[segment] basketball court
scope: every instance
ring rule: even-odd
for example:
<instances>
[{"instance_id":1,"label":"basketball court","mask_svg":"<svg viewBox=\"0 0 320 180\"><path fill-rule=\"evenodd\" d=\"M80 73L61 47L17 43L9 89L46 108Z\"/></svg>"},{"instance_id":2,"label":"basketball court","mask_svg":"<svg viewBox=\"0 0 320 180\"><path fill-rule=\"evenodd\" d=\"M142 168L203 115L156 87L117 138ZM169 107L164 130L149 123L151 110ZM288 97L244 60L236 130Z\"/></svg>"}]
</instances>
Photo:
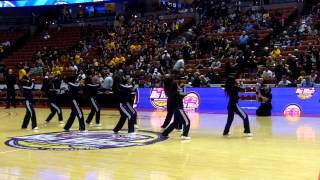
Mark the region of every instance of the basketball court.
<instances>
[{"instance_id":1,"label":"basketball court","mask_svg":"<svg viewBox=\"0 0 320 180\"><path fill-rule=\"evenodd\" d=\"M46 127L44 123L45 118L49 113L49 109L36 109L38 124L40 130L36 131L20 129L25 110L21 108L6 110L1 108L0 115L0 138L1 142L0 149L0 180L30 179L59 180L76 180L81 179L90 180L99 179L103 180L120 179L155 180L177 179L204 180L233 180L246 179L309 180L318 178L320 169L320 153L319 149L320 123L318 117L286 118L282 116L259 118L250 115L251 127L254 135L251 139L242 136L242 121L236 116L232 129L232 137L221 137L226 120L226 115L190 112L189 114L191 121L190 141L180 141L180 132L175 131L171 134L169 139L161 139L159 135L160 127L167 113L162 111L146 112L138 112L141 127L135 138L127 137L125 132L120 138L116 139L112 136L111 130L119 118L117 111L109 110L102 111L101 119L103 123L102 127L89 126L89 132L85 133L74 131L66 133L62 132L62 126L55 117ZM68 117L69 110L64 108L64 120ZM77 120L72 129L77 130ZM85 111L86 116L89 111Z\"/></svg>"}]
</instances>

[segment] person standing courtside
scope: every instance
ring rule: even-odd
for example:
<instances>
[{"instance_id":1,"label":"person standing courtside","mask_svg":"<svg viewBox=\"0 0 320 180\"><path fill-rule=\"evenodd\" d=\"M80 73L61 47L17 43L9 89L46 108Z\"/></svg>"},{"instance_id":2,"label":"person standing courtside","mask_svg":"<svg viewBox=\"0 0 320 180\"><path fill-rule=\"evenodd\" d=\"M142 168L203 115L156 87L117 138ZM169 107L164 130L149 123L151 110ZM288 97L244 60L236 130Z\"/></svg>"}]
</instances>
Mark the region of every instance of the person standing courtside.
<instances>
[{"instance_id":1,"label":"person standing courtside","mask_svg":"<svg viewBox=\"0 0 320 180\"><path fill-rule=\"evenodd\" d=\"M80 83L78 82L77 81L75 76L72 76L68 78L68 94L70 99L71 112L69 117L64 128L65 131L69 131L76 117L78 118L79 124L79 130L81 131L85 131L85 126L83 113L81 108L79 105L79 97Z\"/></svg>"},{"instance_id":2,"label":"person standing courtside","mask_svg":"<svg viewBox=\"0 0 320 180\"><path fill-rule=\"evenodd\" d=\"M5 79L6 84L7 88L7 102L6 109L10 108L10 104L11 105L15 108L16 108L16 100L15 98L16 94L15 89L15 85L17 80L15 74L14 76L13 71L14 70L10 69L9 68L8 73Z\"/></svg>"},{"instance_id":3,"label":"person standing courtside","mask_svg":"<svg viewBox=\"0 0 320 180\"><path fill-rule=\"evenodd\" d=\"M35 85L32 79L31 81L28 76L24 76L21 81L22 85L23 93L23 95L25 99L25 103L26 113L23 121L22 128L22 129L26 129L27 128L31 118L32 125L32 129L37 131L38 127L37 126L36 115L35 111L33 107L33 102L34 104L32 92L35 86Z\"/></svg>"},{"instance_id":4,"label":"person standing courtside","mask_svg":"<svg viewBox=\"0 0 320 180\"><path fill-rule=\"evenodd\" d=\"M95 76L91 78L87 78L89 79L89 83L86 84L86 87L88 92L91 105L91 110L86 120L86 123L90 125L92 120L94 116L95 115L96 115L95 120L96 120L96 124L97 126L101 126L100 121L100 108L99 104L97 100L98 90L101 86L99 79Z\"/></svg>"},{"instance_id":5,"label":"person standing courtside","mask_svg":"<svg viewBox=\"0 0 320 180\"><path fill-rule=\"evenodd\" d=\"M272 107L271 100L272 102L272 97L271 88L268 86L263 82L257 90L256 95L257 101L260 102L260 106L259 107L256 111L256 115L259 116L271 116Z\"/></svg>"},{"instance_id":6,"label":"person standing courtside","mask_svg":"<svg viewBox=\"0 0 320 180\"><path fill-rule=\"evenodd\" d=\"M225 91L227 95L229 98L228 107L227 105L228 112L228 116L227 121L223 134L223 136L228 136L230 135L229 132L231 125L234 119L234 115L235 113L239 115L243 120L244 124L244 135L248 137L252 136L252 134L250 130L248 115L240 108L238 104L239 98L239 94L238 94L241 88L237 85L237 83L233 77L229 77L226 81L225 87Z\"/></svg>"}]
</instances>

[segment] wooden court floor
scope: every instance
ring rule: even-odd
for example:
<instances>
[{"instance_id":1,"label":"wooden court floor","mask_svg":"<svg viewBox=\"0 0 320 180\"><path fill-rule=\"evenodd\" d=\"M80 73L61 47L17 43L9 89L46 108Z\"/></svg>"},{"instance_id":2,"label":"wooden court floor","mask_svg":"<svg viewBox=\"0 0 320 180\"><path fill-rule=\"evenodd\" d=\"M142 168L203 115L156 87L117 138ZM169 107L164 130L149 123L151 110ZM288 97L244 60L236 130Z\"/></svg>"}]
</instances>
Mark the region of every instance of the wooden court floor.
<instances>
[{"instance_id":1,"label":"wooden court floor","mask_svg":"<svg viewBox=\"0 0 320 180\"><path fill-rule=\"evenodd\" d=\"M169 179L188 180L317 180L320 172L320 119L316 117L303 117L299 119L287 119L280 116L269 118L258 118L250 116L251 127L254 134L253 138L242 137L242 122L236 117L231 137L227 138L221 136L227 115L190 113L191 123L191 141L180 141L179 136L180 132L173 132L169 139L149 145L107 149L70 151L64 150L57 151L53 150L34 150L9 147L3 143L13 137L61 131L63 127L58 124L56 117L48 126L44 127L44 120L50 111L46 109L36 109L40 131L35 132L31 130L20 130L21 123L24 115L24 108L6 110L2 108L0 112L0 180L18 180L22 179L39 180L119 180L165 180ZM148 130L157 132L165 116L165 112L139 112L140 130ZM101 118L103 122L103 128L89 127L89 130L100 130L113 128L118 119L118 111L103 111ZM68 116L68 110L64 110L64 119ZM77 120L74 125L74 129L77 129ZM86 116L89 111L85 111Z\"/></svg>"}]
</instances>

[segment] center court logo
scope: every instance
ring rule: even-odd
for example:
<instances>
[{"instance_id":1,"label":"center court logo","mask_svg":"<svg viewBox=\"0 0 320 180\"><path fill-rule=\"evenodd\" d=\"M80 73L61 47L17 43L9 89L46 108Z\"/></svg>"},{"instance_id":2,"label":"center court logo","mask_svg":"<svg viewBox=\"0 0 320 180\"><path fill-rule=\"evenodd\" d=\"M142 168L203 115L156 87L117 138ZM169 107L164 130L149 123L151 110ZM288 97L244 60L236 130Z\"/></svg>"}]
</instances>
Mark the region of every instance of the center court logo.
<instances>
[{"instance_id":1,"label":"center court logo","mask_svg":"<svg viewBox=\"0 0 320 180\"><path fill-rule=\"evenodd\" d=\"M31 135L24 136L14 137L5 142L5 144L12 147L21 149L38 150L65 150L69 151L74 150L94 150L103 149L118 148L149 145L165 140L164 138L161 138L160 134L151 131L147 131L141 130L133 137L131 137L126 134L122 134L118 137L113 137L113 131L102 130L100 131L89 131L84 133L76 131L72 132L61 132L47 133Z\"/></svg>"}]
</instances>

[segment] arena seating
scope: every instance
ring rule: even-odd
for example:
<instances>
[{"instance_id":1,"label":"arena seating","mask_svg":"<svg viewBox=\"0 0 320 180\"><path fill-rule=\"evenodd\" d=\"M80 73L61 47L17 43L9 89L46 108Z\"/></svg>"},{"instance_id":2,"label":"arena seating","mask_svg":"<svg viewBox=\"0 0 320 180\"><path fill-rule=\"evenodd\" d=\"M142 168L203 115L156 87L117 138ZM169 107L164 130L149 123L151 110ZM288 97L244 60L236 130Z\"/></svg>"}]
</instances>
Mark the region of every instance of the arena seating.
<instances>
[{"instance_id":1,"label":"arena seating","mask_svg":"<svg viewBox=\"0 0 320 180\"><path fill-rule=\"evenodd\" d=\"M78 27L64 27L59 30L57 29L59 28L49 28L48 31L42 32L35 36L16 52L15 52L3 61L7 66L9 68L15 68L18 63L20 62L29 63L27 62L32 62L32 58L34 54L38 51L43 49L43 47L50 47L55 48L62 51L66 51L76 44L80 39L80 28ZM43 39L46 32L51 36L48 40Z\"/></svg>"},{"instance_id":2,"label":"arena seating","mask_svg":"<svg viewBox=\"0 0 320 180\"><path fill-rule=\"evenodd\" d=\"M56 28L51 28L47 32L51 37L46 40L44 39L45 31L32 38L26 45L4 61L7 66L13 68L20 62L30 62L32 65L32 59L35 53L45 47L49 47L60 50L62 55L69 55L74 56L72 47L78 44L80 40L85 41L89 40L90 44L86 50L80 55L84 62L92 65L94 60L99 61L98 65L93 65L98 69L106 68L107 64L110 60L118 55L122 56L126 59L130 59L130 64L126 63L122 68L131 68L133 72L132 77L135 78L141 87L150 87L152 72L155 68L160 69L160 58L164 48L172 54L177 51L181 52L186 44L179 41L179 36L190 31L196 36L188 42L190 47L191 51L196 52L190 58L185 60L184 74L178 79L179 83L190 84L185 77L188 74L194 75L196 72L205 76L212 71L209 61L210 55L217 56L215 51L205 54L199 53L199 40L200 36L205 36L209 38L216 39L222 38L235 46L236 52L243 51L238 45L239 38L245 27L241 26L237 31L219 33L212 29L213 25L210 20L205 23L196 24L194 19L189 17L184 17L184 26L179 27L180 32L170 31L170 41L163 48L160 44L159 35L161 26L165 23L171 26L177 18L180 18L184 16L172 16L172 19L160 20L156 26L158 29L152 30L153 22L147 18L144 20L132 20L134 25L126 24L122 24L122 30L114 31L110 30L106 31L104 27L98 26L92 26L93 35L80 37L81 32L79 27L63 27L60 31ZM290 24L291 19L297 12L297 7L271 9L267 10L269 14L273 14L281 24L281 28L273 28L272 25L261 25L250 33L255 35L257 44L262 48L265 46L270 48L269 53L273 50L273 42L277 40L277 36L280 30L285 30L286 25ZM293 53L296 48L300 53L306 52L310 45L320 49L320 42L317 36L304 35L301 45L281 47L281 55L272 59L275 61L287 58L288 54ZM221 67L213 71L220 76L218 83L223 83L226 72L226 65L234 63L235 53L231 56L227 56L220 59L221 63ZM245 67L245 71L240 76L245 84L255 85L257 76ZM134 69L140 55L147 59L151 69L147 73L145 69ZM136 56L130 52L130 45L141 45L141 49ZM67 75L73 73L70 69L71 61L64 68L62 74ZM108 50L107 44L114 41L116 49ZM41 93L35 92L36 99L41 100L45 100ZM103 47L103 57L98 57L98 47ZM37 82L41 84L42 75L35 75ZM254 56L256 62L263 61L264 57ZM241 98L249 100L254 100L255 95ZM278 83L273 78L267 81L274 84ZM260 67L255 71L263 71L267 67ZM274 72L275 64L268 68ZM121 67L107 67L113 70ZM96 36L96 33L102 33L102 36ZM151 54L152 58L146 56ZM250 92L255 90L248 89ZM109 35L114 34L112 38Z\"/></svg>"}]
</instances>

